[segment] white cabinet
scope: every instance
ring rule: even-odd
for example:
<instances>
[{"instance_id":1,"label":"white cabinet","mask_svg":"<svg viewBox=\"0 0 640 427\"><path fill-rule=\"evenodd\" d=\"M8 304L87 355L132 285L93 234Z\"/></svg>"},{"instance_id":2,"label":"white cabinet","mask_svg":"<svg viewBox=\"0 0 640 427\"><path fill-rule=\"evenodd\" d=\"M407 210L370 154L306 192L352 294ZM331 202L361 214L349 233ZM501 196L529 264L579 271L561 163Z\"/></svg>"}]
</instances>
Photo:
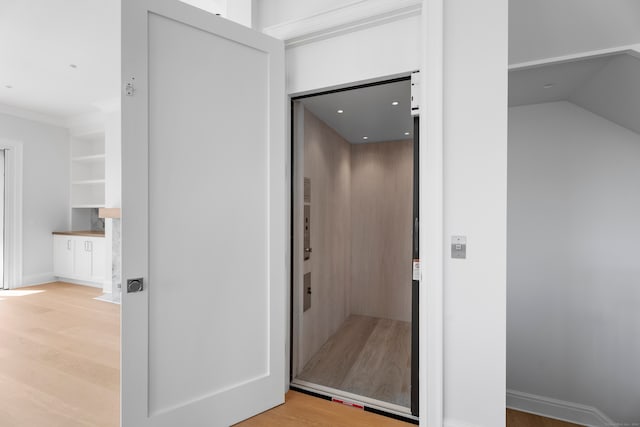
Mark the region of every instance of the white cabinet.
<instances>
[{"instance_id":1,"label":"white cabinet","mask_svg":"<svg viewBox=\"0 0 640 427\"><path fill-rule=\"evenodd\" d=\"M92 260L92 280L94 281L103 282L106 278L106 250L105 239L96 237L89 240L91 246Z\"/></svg>"},{"instance_id":2,"label":"white cabinet","mask_svg":"<svg viewBox=\"0 0 640 427\"><path fill-rule=\"evenodd\" d=\"M71 236L59 235L53 235L53 247L54 275L62 277L69 277L73 275L74 244L74 242Z\"/></svg>"},{"instance_id":3,"label":"white cabinet","mask_svg":"<svg viewBox=\"0 0 640 427\"><path fill-rule=\"evenodd\" d=\"M58 277L76 280L83 282L90 282L102 285L105 278L106 267L105 246L105 242L103 237L95 237L72 235L54 235L53 241L54 263L54 275Z\"/></svg>"},{"instance_id":4,"label":"white cabinet","mask_svg":"<svg viewBox=\"0 0 640 427\"><path fill-rule=\"evenodd\" d=\"M80 238L76 238L75 242L74 259L74 274L79 278L83 278L86 280L92 280L92 273L93 255L90 245L89 238L82 237Z\"/></svg>"}]
</instances>

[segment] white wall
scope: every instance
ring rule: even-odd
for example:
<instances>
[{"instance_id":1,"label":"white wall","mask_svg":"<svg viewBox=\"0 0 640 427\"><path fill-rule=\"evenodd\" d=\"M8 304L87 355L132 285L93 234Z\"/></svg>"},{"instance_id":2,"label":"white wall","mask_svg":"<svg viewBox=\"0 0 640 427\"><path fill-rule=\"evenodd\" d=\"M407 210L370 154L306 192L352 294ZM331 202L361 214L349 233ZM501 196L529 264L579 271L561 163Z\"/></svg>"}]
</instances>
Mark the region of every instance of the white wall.
<instances>
[{"instance_id":1,"label":"white wall","mask_svg":"<svg viewBox=\"0 0 640 427\"><path fill-rule=\"evenodd\" d=\"M420 17L416 16L371 27L287 49L286 53L288 93L295 94L369 80L373 80L402 74L406 75L420 68Z\"/></svg>"},{"instance_id":2,"label":"white wall","mask_svg":"<svg viewBox=\"0 0 640 427\"><path fill-rule=\"evenodd\" d=\"M640 43L640 3L636 0L618 0L612 1L590 0L564 0L560 2L553 0L509 0L509 59L511 64L590 51Z\"/></svg>"},{"instance_id":3,"label":"white wall","mask_svg":"<svg viewBox=\"0 0 640 427\"><path fill-rule=\"evenodd\" d=\"M473 0L445 0L444 5L444 221L445 250L444 273L444 416L446 426L500 427L505 425L505 338L507 149L507 0L480 2ZM467 259L451 259L449 246L451 235L467 235Z\"/></svg>"},{"instance_id":4,"label":"white wall","mask_svg":"<svg viewBox=\"0 0 640 427\"><path fill-rule=\"evenodd\" d=\"M23 142L23 284L34 284L53 280L52 231L69 229L70 225L70 143L68 131L63 128L24 119L5 114L0 114L0 138Z\"/></svg>"},{"instance_id":5,"label":"white wall","mask_svg":"<svg viewBox=\"0 0 640 427\"><path fill-rule=\"evenodd\" d=\"M512 390L595 407L619 423L640 421L640 382L640 325L638 321L640 264L637 258L637 243L640 239L640 136L568 102L560 102L510 108L509 115L508 271L508 330L507 387Z\"/></svg>"}]
</instances>

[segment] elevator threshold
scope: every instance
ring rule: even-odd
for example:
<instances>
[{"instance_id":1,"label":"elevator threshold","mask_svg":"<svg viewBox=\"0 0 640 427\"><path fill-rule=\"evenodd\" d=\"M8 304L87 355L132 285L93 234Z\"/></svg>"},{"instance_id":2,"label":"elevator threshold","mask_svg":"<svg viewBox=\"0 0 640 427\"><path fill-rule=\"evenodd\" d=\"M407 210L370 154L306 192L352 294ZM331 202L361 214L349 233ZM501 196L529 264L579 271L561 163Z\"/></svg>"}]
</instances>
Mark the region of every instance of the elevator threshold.
<instances>
[{"instance_id":1,"label":"elevator threshold","mask_svg":"<svg viewBox=\"0 0 640 427\"><path fill-rule=\"evenodd\" d=\"M359 409L418 425L420 420L411 414L410 409L402 406L354 394L340 390L301 380L296 378L291 382L290 387L293 390L312 395L316 397L321 398L350 406Z\"/></svg>"}]
</instances>

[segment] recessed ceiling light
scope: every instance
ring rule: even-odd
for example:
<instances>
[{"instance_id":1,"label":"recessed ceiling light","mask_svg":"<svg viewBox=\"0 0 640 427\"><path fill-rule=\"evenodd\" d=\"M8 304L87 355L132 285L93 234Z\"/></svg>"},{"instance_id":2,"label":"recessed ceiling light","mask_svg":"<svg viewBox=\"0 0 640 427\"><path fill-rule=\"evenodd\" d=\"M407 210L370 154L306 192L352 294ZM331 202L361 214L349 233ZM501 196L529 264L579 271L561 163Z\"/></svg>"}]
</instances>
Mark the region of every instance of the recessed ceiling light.
<instances>
[{"instance_id":1,"label":"recessed ceiling light","mask_svg":"<svg viewBox=\"0 0 640 427\"><path fill-rule=\"evenodd\" d=\"M410 132L404 132L404 135L408 136L409 134L410 136Z\"/></svg>"},{"instance_id":2,"label":"recessed ceiling light","mask_svg":"<svg viewBox=\"0 0 640 427\"><path fill-rule=\"evenodd\" d=\"M544 85L543 88L548 89L553 87L555 85L552 83L548 83Z\"/></svg>"},{"instance_id":3,"label":"recessed ceiling light","mask_svg":"<svg viewBox=\"0 0 640 427\"><path fill-rule=\"evenodd\" d=\"M363 136L362 139L364 140L366 140L370 137L366 136Z\"/></svg>"},{"instance_id":4,"label":"recessed ceiling light","mask_svg":"<svg viewBox=\"0 0 640 427\"><path fill-rule=\"evenodd\" d=\"M338 110L337 111L338 114L343 114L344 112L344 110L340 109Z\"/></svg>"},{"instance_id":5,"label":"recessed ceiling light","mask_svg":"<svg viewBox=\"0 0 640 427\"><path fill-rule=\"evenodd\" d=\"M396 106L400 103L397 101L393 101L392 104L394 106Z\"/></svg>"}]
</instances>

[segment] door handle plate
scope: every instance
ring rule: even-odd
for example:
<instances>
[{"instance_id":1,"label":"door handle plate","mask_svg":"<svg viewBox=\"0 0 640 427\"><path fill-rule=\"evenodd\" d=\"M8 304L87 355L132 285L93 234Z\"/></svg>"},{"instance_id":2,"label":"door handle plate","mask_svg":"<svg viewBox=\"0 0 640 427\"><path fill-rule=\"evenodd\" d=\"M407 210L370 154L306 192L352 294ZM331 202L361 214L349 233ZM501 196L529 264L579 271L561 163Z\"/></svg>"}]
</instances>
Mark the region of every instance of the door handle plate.
<instances>
[{"instance_id":1,"label":"door handle plate","mask_svg":"<svg viewBox=\"0 0 640 427\"><path fill-rule=\"evenodd\" d=\"M143 291L143 278L137 278L133 279L127 279L127 293L135 293Z\"/></svg>"}]
</instances>

